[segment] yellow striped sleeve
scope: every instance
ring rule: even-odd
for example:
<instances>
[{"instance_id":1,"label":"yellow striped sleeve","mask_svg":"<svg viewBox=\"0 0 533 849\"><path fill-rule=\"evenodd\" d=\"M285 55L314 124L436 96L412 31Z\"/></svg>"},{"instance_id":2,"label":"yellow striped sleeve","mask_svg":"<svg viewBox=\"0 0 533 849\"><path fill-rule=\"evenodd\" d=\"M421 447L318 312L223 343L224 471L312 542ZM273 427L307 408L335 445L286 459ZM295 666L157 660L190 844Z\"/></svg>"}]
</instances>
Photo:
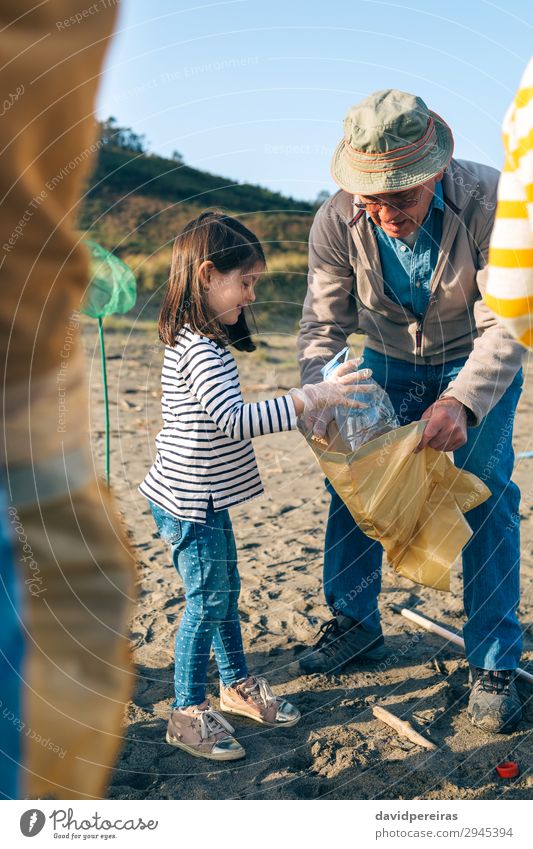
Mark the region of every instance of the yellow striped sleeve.
<instances>
[{"instance_id":1,"label":"yellow striped sleeve","mask_svg":"<svg viewBox=\"0 0 533 849\"><path fill-rule=\"evenodd\" d=\"M505 298L498 298L488 293L485 293L484 300L491 309L503 318L515 318L533 312L533 294L525 297L504 299Z\"/></svg>"},{"instance_id":2,"label":"yellow striped sleeve","mask_svg":"<svg viewBox=\"0 0 533 849\"><path fill-rule=\"evenodd\" d=\"M508 218L515 219L528 218L527 207L525 201L507 200L501 199L498 204L497 213L499 218Z\"/></svg>"},{"instance_id":3,"label":"yellow striped sleeve","mask_svg":"<svg viewBox=\"0 0 533 849\"><path fill-rule=\"evenodd\" d=\"M505 151L505 163L498 189L498 204L489 253L489 271L487 287L484 297L485 302L511 334L527 347L533 347L533 195L533 58L527 68L512 105L504 119L503 136Z\"/></svg>"},{"instance_id":4,"label":"yellow striped sleeve","mask_svg":"<svg viewBox=\"0 0 533 849\"><path fill-rule=\"evenodd\" d=\"M533 149L533 126L527 134L513 141L509 140L508 158L506 162L506 169L514 170L518 166L521 159L524 156Z\"/></svg>"},{"instance_id":5,"label":"yellow striped sleeve","mask_svg":"<svg viewBox=\"0 0 533 849\"><path fill-rule=\"evenodd\" d=\"M491 263L502 268L514 268L527 269L533 266L533 248L514 249L496 248L491 247L489 257Z\"/></svg>"},{"instance_id":6,"label":"yellow striped sleeve","mask_svg":"<svg viewBox=\"0 0 533 849\"><path fill-rule=\"evenodd\" d=\"M518 337L518 341L524 345L529 348L533 348L533 328L529 328L525 333Z\"/></svg>"},{"instance_id":7,"label":"yellow striped sleeve","mask_svg":"<svg viewBox=\"0 0 533 849\"><path fill-rule=\"evenodd\" d=\"M515 108L522 108L528 105L533 99L533 85L528 85L530 86L520 88L515 97L514 104Z\"/></svg>"}]
</instances>

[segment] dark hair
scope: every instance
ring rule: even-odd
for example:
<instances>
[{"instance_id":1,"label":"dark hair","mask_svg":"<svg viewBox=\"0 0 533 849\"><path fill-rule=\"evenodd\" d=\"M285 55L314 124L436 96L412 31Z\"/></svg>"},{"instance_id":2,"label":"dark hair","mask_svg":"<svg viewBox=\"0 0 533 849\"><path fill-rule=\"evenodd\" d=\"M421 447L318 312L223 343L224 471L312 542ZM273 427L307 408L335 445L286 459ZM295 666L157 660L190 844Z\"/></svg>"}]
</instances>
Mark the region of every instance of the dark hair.
<instances>
[{"instance_id":1,"label":"dark hair","mask_svg":"<svg viewBox=\"0 0 533 849\"><path fill-rule=\"evenodd\" d=\"M224 325L209 313L198 275L199 266L205 261L211 261L219 273L226 273L238 268L248 270L258 263L266 264L264 252L256 236L236 219L216 210L205 212L189 222L174 241L170 274L159 318L159 338L167 345L174 346L177 332L186 324L195 332L212 339L222 346L230 344L239 350L250 351L256 350L243 311L235 325Z\"/></svg>"}]
</instances>

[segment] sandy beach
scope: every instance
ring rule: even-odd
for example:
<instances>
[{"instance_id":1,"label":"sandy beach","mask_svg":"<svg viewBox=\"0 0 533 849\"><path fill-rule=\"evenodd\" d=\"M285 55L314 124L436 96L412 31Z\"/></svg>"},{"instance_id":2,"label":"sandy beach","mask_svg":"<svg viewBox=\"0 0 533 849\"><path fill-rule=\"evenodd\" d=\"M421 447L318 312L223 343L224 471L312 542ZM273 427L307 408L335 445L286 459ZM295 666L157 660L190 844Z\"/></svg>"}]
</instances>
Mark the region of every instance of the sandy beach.
<instances>
[{"instance_id":1,"label":"sandy beach","mask_svg":"<svg viewBox=\"0 0 533 849\"><path fill-rule=\"evenodd\" d=\"M254 440L266 494L232 511L242 581L241 608L243 637L252 671L266 675L278 693L289 696L302 712L302 721L294 729L266 729L235 717L236 733L248 752L245 760L232 764L215 764L193 759L166 744L164 738L173 687L173 642L184 603L183 591L165 545L158 537L147 504L136 488L154 458L154 437L160 428L159 381L162 351L154 328L111 329L107 334L112 436L111 470L113 491L138 562L138 596L131 622L131 640L138 679L124 718L125 741L107 796L114 799L522 799L532 796L531 753L531 686L523 692L529 700L527 718L511 736L489 736L473 728L464 710L468 694L467 665L459 650L413 625L391 609L390 605L416 605L416 610L459 632L463 619L460 564L454 570L451 595L425 589L397 577L384 562L381 605L388 655L375 667L353 666L335 676L304 676L298 672L298 654L313 641L320 626L329 616L321 589L322 552L329 500L320 471L304 439L296 432ZM298 383L294 335L260 337L257 352L237 356L245 400L264 398ZM520 613L526 636L522 666L533 665L532 614L533 459L516 461L514 478L522 489L522 603ZM87 323L83 331L90 372L92 440L96 467L104 473L103 403L95 324ZM430 753L402 738L372 716L372 706L378 701L436 743L438 750ZM520 402L515 431L515 451L532 449L533 393L530 379ZM495 774L496 763L510 755L521 764L521 777L504 781ZM218 684L214 664L209 675L212 705L218 707Z\"/></svg>"}]
</instances>

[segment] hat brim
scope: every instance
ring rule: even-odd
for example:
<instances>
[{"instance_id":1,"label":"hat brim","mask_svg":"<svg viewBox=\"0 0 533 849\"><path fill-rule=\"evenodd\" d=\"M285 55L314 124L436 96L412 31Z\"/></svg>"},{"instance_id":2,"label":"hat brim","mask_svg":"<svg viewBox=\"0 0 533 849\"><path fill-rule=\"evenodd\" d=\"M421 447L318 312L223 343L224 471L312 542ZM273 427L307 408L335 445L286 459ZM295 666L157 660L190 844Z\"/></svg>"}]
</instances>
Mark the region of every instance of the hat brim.
<instances>
[{"instance_id":1,"label":"hat brim","mask_svg":"<svg viewBox=\"0 0 533 849\"><path fill-rule=\"evenodd\" d=\"M451 129L436 113L429 111L435 122L437 143L422 159L407 166L396 170L377 172L359 171L346 154L346 142L344 137L335 150L331 164L332 177L340 188L352 194L373 194L400 191L416 186L429 180L448 166L452 157L454 145Z\"/></svg>"}]
</instances>

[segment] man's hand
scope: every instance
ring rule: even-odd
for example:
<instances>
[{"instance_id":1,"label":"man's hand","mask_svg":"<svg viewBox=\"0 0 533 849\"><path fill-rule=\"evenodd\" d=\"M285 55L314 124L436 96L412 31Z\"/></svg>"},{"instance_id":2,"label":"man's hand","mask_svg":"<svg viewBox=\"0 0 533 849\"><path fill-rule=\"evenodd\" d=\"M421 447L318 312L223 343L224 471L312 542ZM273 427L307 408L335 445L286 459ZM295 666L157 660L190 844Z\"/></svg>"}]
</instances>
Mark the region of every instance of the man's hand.
<instances>
[{"instance_id":1,"label":"man's hand","mask_svg":"<svg viewBox=\"0 0 533 849\"><path fill-rule=\"evenodd\" d=\"M438 400L433 404L422 414L421 419L428 421L421 440L414 453L418 453L427 445L438 451L453 451L464 445L467 440L467 412L463 404L454 398L449 397Z\"/></svg>"}]
</instances>

